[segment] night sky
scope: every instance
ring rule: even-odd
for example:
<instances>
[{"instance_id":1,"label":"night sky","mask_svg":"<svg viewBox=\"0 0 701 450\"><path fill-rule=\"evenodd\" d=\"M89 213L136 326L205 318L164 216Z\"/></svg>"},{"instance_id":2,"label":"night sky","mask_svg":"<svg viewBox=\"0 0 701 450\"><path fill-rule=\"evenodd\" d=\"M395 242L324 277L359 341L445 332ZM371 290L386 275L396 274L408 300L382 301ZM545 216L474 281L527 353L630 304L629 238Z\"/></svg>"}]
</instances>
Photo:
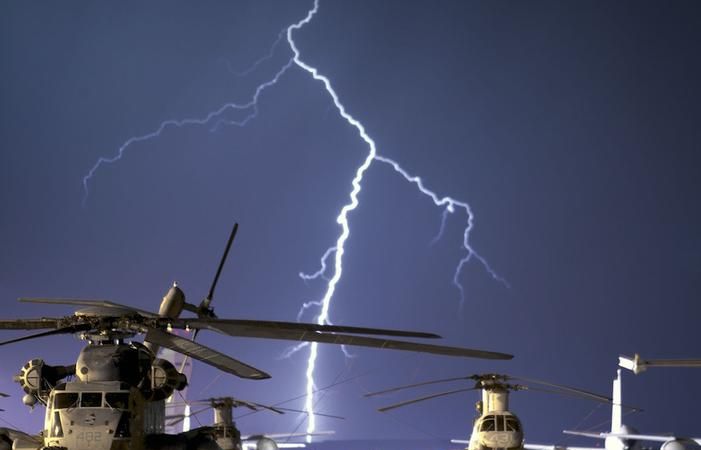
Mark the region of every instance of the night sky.
<instances>
[{"instance_id":1,"label":"night sky","mask_svg":"<svg viewBox=\"0 0 701 450\"><path fill-rule=\"evenodd\" d=\"M648 357L701 357L698 329L701 285L701 145L701 5L697 2L636 2L372 1L322 1L317 16L293 36L304 60L329 78L342 103L376 141L378 154L394 159L437 193L469 203L475 215L471 245L511 287L495 280L473 259L458 276L466 291L464 308L451 278L465 251L461 246L467 216L459 210L449 215L442 238L433 244L444 212L388 166L375 161L365 175L358 208L349 215L351 231L344 257L344 272L329 313L333 323L434 331L446 337L442 343L514 353L513 362L493 362L353 348L351 360L331 346L321 346L316 382L321 386L352 378L318 396L317 410L347 417L345 421L320 420L318 430L335 430L337 439L468 438L477 394L468 393L382 414L374 409L430 390L370 401L362 393L428 379L497 371L576 386L609 395L619 353ZM305 17L313 2L307 1L198 2L1 2L0 7L0 294L3 318L69 315L69 307L18 304L20 296L104 298L154 311L175 279L195 304L205 295L234 220L241 228L212 304L220 317L295 321L302 302L320 300L327 284L322 280L303 282L298 273L318 271L320 258L341 232L335 219L349 199L352 177L369 152L366 144L337 111L322 84L295 65L258 97L257 116L245 126L168 126L159 137L131 144L120 161L97 169L84 205L82 179L100 157L113 157L128 138L152 133L165 120L204 117L228 102L248 103L259 85L272 79L293 55L285 39L273 47L280 31ZM307 349L283 360L288 343L224 337L202 332L199 341L273 374L271 381L245 381L195 363L189 398L234 395L256 402L275 403L304 394ZM699 371L694 369L659 369L637 376L624 372L624 401L646 409L623 420L645 433L668 432L698 436ZM590 444L561 435L562 428L608 429L610 408L581 400L523 391L512 396L512 410L523 419L527 441ZM28 359L41 357L51 364L72 364L82 344L71 335L31 341L0 348L0 390L13 396L0 400L3 419L31 432L42 428L43 408L29 414L11 378ZM237 421L243 433L305 430L304 416L293 414L277 417L260 413ZM250 111L225 113L226 120L242 120ZM317 311L309 309L301 318L312 322ZM286 405L302 409L303 398Z\"/></svg>"}]
</instances>

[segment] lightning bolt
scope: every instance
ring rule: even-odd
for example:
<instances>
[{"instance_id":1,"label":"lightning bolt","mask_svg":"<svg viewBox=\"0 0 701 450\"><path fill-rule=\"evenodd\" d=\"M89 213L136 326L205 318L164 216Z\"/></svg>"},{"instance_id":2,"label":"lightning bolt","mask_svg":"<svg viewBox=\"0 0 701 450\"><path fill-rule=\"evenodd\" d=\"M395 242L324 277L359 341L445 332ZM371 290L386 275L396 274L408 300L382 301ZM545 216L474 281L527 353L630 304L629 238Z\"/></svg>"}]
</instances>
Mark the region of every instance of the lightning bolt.
<instances>
[{"instance_id":1,"label":"lightning bolt","mask_svg":"<svg viewBox=\"0 0 701 450\"><path fill-rule=\"evenodd\" d=\"M258 85L250 101L241 104L232 102L224 104L218 109L209 113L203 117L198 118L174 119L163 121L156 130L143 135L131 137L120 146L115 157L100 157L83 178L82 182L84 191L82 206L86 205L89 194L89 183L103 165L112 164L122 159L126 151L135 144L157 138L167 129L172 127L179 128L191 125L197 125L201 126L212 125L209 131L215 131L220 125L233 125L242 127L258 116L258 101L261 94L268 88L276 84L281 77L292 67L294 60L290 59L270 80ZM225 115L232 111L243 111L247 114L240 120L225 119Z\"/></svg>"},{"instance_id":2,"label":"lightning bolt","mask_svg":"<svg viewBox=\"0 0 701 450\"><path fill-rule=\"evenodd\" d=\"M355 129L368 148L368 152L362 163L356 168L347 202L341 209L336 219L341 230L334 245L329 247L320 260L321 269L311 274L299 273L300 278L305 281L322 278L327 281L326 290L321 300L303 304L298 317L310 307L316 306L321 310L315 320L319 324L330 324L329 313L334 294L343 274L343 258L347 242L350 236L349 214L359 206L358 196L361 191L364 176L374 163L381 163L390 167L393 171L415 187L438 207L443 209L440 228L432 243L442 237L449 216L459 211L465 213L465 227L463 233L462 246L465 253L456 266L453 277L453 283L459 292L461 309L465 301L465 290L459 278L465 265L475 259L493 279L509 288L509 285L470 244L470 236L474 226L474 215L468 203L446 196L440 196L426 187L422 179L409 173L396 161L378 154L375 142L367 132L363 124L348 112L334 89L330 80L315 68L303 61L299 50L293 38L293 33L310 23L319 10L319 1L315 0L313 5L304 18L283 30L267 55L255 62L251 68L238 74L244 75L250 73L263 62L271 58L276 48L284 37L293 55L269 80L259 84L250 100L245 103L228 103L202 117L163 121L155 131L128 139L119 148L115 157L100 157L83 179L84 196L83 203L87 202L89 182L103 165L115 163L123 157L127 149L136 144L159 137L166 129L193 125L210 127L211 132L224 125L244 126L258 116L258 101L261 94L270 87L274 86L285 73L295 66L307 73L315 80L321 83L325 90L329 94L339 116ZM311 434L316 430L316 418L314 413L315 371L318 354L318 343L302 343L286 352L282 357L288 357L306 347L310 348L306 372L306 394L305 409L308 413L307 442L311 443ZM225 115L233 111L245 112L243 119L237 120L227 119ZM333 254L333 273L329 279L327 261Z\"/></svg>"}]
</instances>

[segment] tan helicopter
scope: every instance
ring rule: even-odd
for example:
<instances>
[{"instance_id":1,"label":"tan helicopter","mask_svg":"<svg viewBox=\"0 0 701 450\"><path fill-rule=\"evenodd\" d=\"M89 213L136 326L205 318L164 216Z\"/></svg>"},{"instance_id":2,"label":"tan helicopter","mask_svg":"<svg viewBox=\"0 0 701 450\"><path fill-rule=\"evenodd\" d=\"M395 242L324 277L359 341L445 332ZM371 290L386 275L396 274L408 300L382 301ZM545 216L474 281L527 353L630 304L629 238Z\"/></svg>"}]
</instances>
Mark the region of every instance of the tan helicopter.
<instances>
[{"instance_id":1,"label":"tan helicopter","mask_svg":"<svg viewBox=\"0 0 701 450\"><path fill-rule=\"evenodd\" d=\"M612 403L610 398L575 388L527 378L498 374L477 374L466 376L435 380L407 385L370 393L364 396L369 397L395 392L406 389L435 384L462 381L475 381L474 385L470 387L451 390L416 398L380 408L377 411L384 412L427 400L475 390L481 390L482 398L476 405L478 415L474 420L472 433L469 440L454 439L450 442L461 444L468 444L465 450L520 450L524 448L524 433L522 425L517 416L509 410L509 395L510 391L531 390L572 395L606 403ZM511 380L528 384L510 384ZM528 386L533 384L545 387Z\"/></svg>"},{"instance_id":2,"label":"tan helicopter","mask_svg":"<svg viewBox=\"0 0 701 450\"><path fill-rule=\"evenodd\" d=\"M244 407L251 411L249 414L262 411L269 411L273 413L280 414L291 412L306 414L306 411L278 406L271 406L227 396L185 402L189 407L198 406L202 408L187 414L180 414L173 416L167 416L168 425L175 425L189 418L210 410L213 412L213 427L216 431L217 443L222 450L232 450L245 448L247 443L252 443L257 447L268 449L287 448L298 448L298 444L288 445L287 443L279 444L272 439L279 438L291 438L307 436L307 433L289 433L246 435L241 435L234 421L233 409ZM345 419L339 416L315 412L315 415L335 419ZM329 433L316 433L325 435Z\"/></svg>"},{"instance_id":3,"label":"tan helicopter","mask_svg":"<svg viewBox=\"0 0 701 450\"><path fill-rule=\"evenodd\" d=\"M0 329L19 330L49 330L1 342L1 346L39 337L74 334L87 342L73 365L50 365L39 359L30 360L15 378L26 393L22 401L29 407L39 403L46 407L45 426L38 439L13 438L7 430L2 436L5 442L12 437L14 450L42 449L47 450L219 450L216 427L203 427L177 434L166 434L164 400L187 385L187 377L170 362L156 357L158 347L167 348L242 378L257 380L270 378L268 373L193 341L200 330L212 331L223 335L361 346L463 357L494 359L511 359L509 354L375 337L380 336L429 339L440 337L432 333L304 323L217 318L210 305L220 273L237 229L235 224L208 295L198 306L187 303L180 287L173 286L164 298L158 314L105 300L26 298L19 301L83 307L70 316L0 320ZM194 330L193 340L173 334L170 330ZM181 311L194 312L196 317L180 318ZM144 334L143 344L132 339Z\"/></svg>"}]
</instances>

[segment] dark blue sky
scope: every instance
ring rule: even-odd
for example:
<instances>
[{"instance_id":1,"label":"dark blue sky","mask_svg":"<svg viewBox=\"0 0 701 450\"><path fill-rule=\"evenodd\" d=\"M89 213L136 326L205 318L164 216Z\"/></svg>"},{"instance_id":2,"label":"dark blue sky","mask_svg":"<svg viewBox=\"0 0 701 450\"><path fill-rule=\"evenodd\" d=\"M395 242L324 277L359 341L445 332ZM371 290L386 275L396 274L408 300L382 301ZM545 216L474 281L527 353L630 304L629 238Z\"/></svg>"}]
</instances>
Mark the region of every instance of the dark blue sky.
<instances>
[{"instance_id":1,"label":"dark blue sky","mask_svg":"<svg viewBox=\"0 0 701 450\"><path fill-rule=\"evenodd\" d=\"M638 352L647 357L699 357L698 325L701 264L699 155L701 10L696 2L346 2L323 2L312 22L294 35L303 59L329 77L348 111L365 125L382 155L395 159L439 194L469 202L476 216L472 245L512 287L495 282L478 264L470 263L460 275L467 296L463 310L451 278L460 257L465 214L451 214L442 239L432 246L443 212L387 166L374 163L365 176L359 208L351 214L344 273L331 309L333 323L428 330L443 334L446 343L515 353L514 361L497 363L352 349L356 357L346 362L338 348L322 347L318 384L365 374L324 394L318 409L348 417L344 422L321 421L320 429L335 429L339 438L467 437L477 396L468 394L382 415L373 409L397 399L374 403L360 398L365 391L432 378L494 370L609 392L618 354ZM98 169L84 208L81 180L100 156L111 157L128 138L155 131L163 120L203 116L228 102L244 103L291 58L290 48L282 41L271 57L245 76L235 75L268 53L280 30L303 18L312 2L4 2L0 7L0 237L0 291L5 317L70 314L69 309L21 306L14 300L21 296L98 297L153 309L174 279L195 303L205 295L233 220L242 226L213 303L220 317L294 320L301 302L320 299L325 284L299 280L299 271L313 272L340 231L334 220L348 199L352 177L369 150L355 130L340 118L323 86L296 66L259 97L258 116L246 126L168 128L159 138L131 145L120 162ZM281 360L287 344L202 335L202 341L273 374L272 381L242 381L196 364L190 397L234 394L258 402L277 402L303 393L306 352ZM647 410L625 420L643 431L698 435L698 371L669 370L624 377L624 400ZM607 407L535 393L517 393L511 402L533 442L568 442L559 430L576 427L594 409L582 426L608 426ZM41 412L30 414L18 403L22 393L10 380L26 360L39 356L51 363L71 363L81 342L64 337L19 344L1 349L0 390L14 395L3 401L4 417L32 431L41 427ZM265 417L260 414L238 422L244 432L279 431L297 427L300 417Z\"/></svg>"}]
</instances>

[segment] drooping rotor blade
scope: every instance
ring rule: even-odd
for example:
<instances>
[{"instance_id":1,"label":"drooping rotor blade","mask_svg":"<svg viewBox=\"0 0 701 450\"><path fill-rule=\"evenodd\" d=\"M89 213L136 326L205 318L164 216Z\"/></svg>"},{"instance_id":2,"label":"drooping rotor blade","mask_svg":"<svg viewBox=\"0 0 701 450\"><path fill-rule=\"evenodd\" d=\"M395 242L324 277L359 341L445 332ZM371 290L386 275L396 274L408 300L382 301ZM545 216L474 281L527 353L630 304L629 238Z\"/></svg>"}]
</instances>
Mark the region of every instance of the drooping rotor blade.
<instances>
[{"instance_id":1,"label":"drooping rotor blade","mask_svg":"<svg viewBox=\"0 0 701 450\"><path fill-rule=\"evenodd\" d=\"M521 381L532 384L537 384L550 387L560 391L564 391L573 395L591 399L606 403L611 403L613 398L576 388L534 379L521 377L507 376L508 379ZM528 389L537 390L534 388L529 386Z\"/></svg>"},{"instance_id":2,"label":"drooping rotor blade","mask_svg":"<svg viewBox=\"0 0 701 450\"><path fill-rule=\"evenodd\" d=\"M229 402L230 406L234 408L243 406L253 411L268 410L280 414L284 414L286 408L278 408L244 400L236 399L229 397L223 397L221 398L215 398L207 400L198 400L192 401L171 403L174 405L180 406L188 404L191 405L208 405L208 408L214 408L216 404Z\"/></svg>"},{"instance_id":3,"label":"drooping rotor blade","mask_svg":"<svg viewBox=\"0 0 701 450\"><path fill-rule=\"evenodd\" d=\"M441 397L450 395L458 393L472 391L479 388L472 387L470 388L466 388L448 391L421 397L405 401L384 407L378 409L379 412L384 412L401 407L419 402Z\"/></svg>"},{"instance_id":4,"label":"drooping rotor blade","mask_svg":"<svg viewBox=\"0 0 701 450\"><path fill-rule=\"evenodd\" d=\"M277 414L284 414L285 412L281 409L275 407L247 401L243 400L234 400L234 403L238 405L244 406L252 410L261 410L259 409L267 410L273 412Z\"/></svg>"},{"instance_id":5,"label":"drooping rotor blade","mask_svg":"<svg viewBox=\"0 0 701 450\"><path fill-rule=\"evenodd\" d=\"M120 315L129 312L137 313L145 317L158 318L158 314L130 306L113 302L109 300L97 299L58 298L20 298L19 302L48 304L71 305L106 308L116 310L114 311Z\"/></svg>"},{"instance_id":6,"label":"drooping rotor blade","mask_svg":"<svg viewBox=\"0 0 701 450\"><path fill-rule=\"evenodd\" d=\"M597 394L591 395L584 395L586 394L572 392L568 390L549 389L531 386L519 386L520 388L531 391L568 396L581 399L593 400L600 403L604 403L610 405L615 405L612 399ZM633 412L639 412L644 411L640 408L629 405L620 404L621 407L631 410Z\"/></svg>"},{"instance_id":7,"label":"drooping rotor blade","mask_svg":"<svg viewBox=\"0 0 701 450\"><path fill-rule=\"evenodd\" d=\"M456 377L429 381L405 385L365 394L364 397L371 397L385 394L402 390L407 389L428 385L448 382L457 381L461 381L470 379L470 377L463 376L461 377Z\"/></svg>"},{"instance_id":8,"label":"drooping rotor blade","mask_svg":"<svg viewBox=\"0 0 701 450\"><path fill-rule=\"evenodd\" d=\"M162 346L183 354L215 367L221 370L235 375L242 378L255 379L265 379L270 378L270 375L260 370L212 349L187 339L153 328L149 328L144 341Z\"/></svg>"},{"instance_id":9,"label":"drooping rotor blade","mask_svg":"<svg viewBox=\"0 0 701 450\"><path fill-rule=\"evenodd\" d=\"M221 321L200 321L196 320L188 321L179 321L178 326L184 329L187 325L191 328L207 329L232 336L286 340L297 341L326 343L340 345L348 345L436 354L458 357L465 357L487 359L511 359L514 355L466 348L444 346L377 338L339 334L334 334L319 332L311 332L304 329L255 327L243 327L236 325L228 325Z\"/></svg>"},{"instance_id":10,"label":"drooping rotor blade","mask_svg":"<svg viewBox=\"0 0 701 450\"><path fill-rule=\"evenodd\" d=\"M253 411L257 412L261 410L267 410L275 412L279 414L283 414L286 412L291 412L307 414L307 411L297 409L275 406L266 405L232 398L233 406L243 406L247 407ZM191 405L198 405L209 404L211 408L211 403L220 400L218 399L213 399L209 400L199 400L184 402L174 402L173 405L182 406L187 404ZM330 418L345 420L345 417L335 415L320 413L315 410L314 415ZM183 415L172 416L175 417L179 417ZM241 417L248 415L246 414L238 417Z\"/></svg>"},{"instance_id":11,"label":"drooping rotor blade","mask_svg":"<svg viewBox=\"0 0 701 450\"><path fill-rule=\"evenodd\" d=\"M184 319L191 328L202 329L207 329L225 334L233 334L239 336L244 336L248 333L258 333L268 330L275 334L277 330L313 333L336 333L359 334L433 339L442 337L433 333L388 329L349 326L327 325L322 325L310 323L233 319L216 319L188 320Z\"/></svg>"},{"instance_id":12,"label":"drooping rotor blade","mask_svg":"<svg viewBox=\"0 0 701 450\"><path fill-rule=\"evenodd\" d=\"M4 397L5 398L9 397L9 394L4 393L0 392L0 397Z\"/></svg>"},{"instance_id":13,"label":"drooping rotor blade","mask_svg":"<svg viewBox=\"0 0 701 450\"><path fill-rule=\"evenodd\" d=\"M325 391L340 385L357 379L368 374L366 372L338 381L336 381L328 385L313 390L312 394ZM274 404L276 407L280 405L304 398L309 394L305 393ZM256 414L256 412L249 413L238 416L239 419L245 417L249 415Z\"/></svg>"},{"instance_id":14,"label":"drooping rotor blade","mask_svg":"<svg viewBox=\"0 0 701 450\"><path fill-rule=\"evenodd\" d=\"M89 330L93 328L91 324L80 324L71 326L64 327L53 330L48 331L25 336L5 341L0 342L0 346L27 340L49 336L61 334L72 334L80 332Z\"/></svg>"},{"instance_id":15,"label":"drooping rotor blade","mask_svg":"<svg viewBox=\"0 0 701 450\"><path fill-rule=\"evenodd\" d=\"M211 286L208 293L206 298L202 301L200 305L200 309L204 311L208 309L210 304L211 304L218 281L229 252L238 230L238 223L235 223L232 230L228 240L223 254L221 258Z\"/></svg>"},{"instance_id":16,"label":"drooping rotor blade","mask_svg":"<svg viewBox=\"0 0 701 450\"><path fill-rule=\"evenodd\" d=\"M612 402L607 400L598 398L596 397L584 396L567 391L564 391L556 389L550 389L539 387L533 386L529 386L517 385L516 387L520 390L525 390L545 393L566 396L576 398L583 398L588 400L592 400L597 402L611 404Z\"/></svg>"},{"instance_id":17,"label":"drooping rotor blade","mask_svg":"<svg viewBox=\"0 0 701 450\"><path fill-rule=\"evenodd\" d=\"M210 407L207 407L194 412L192 412L189 414L182 414L171 416L166 416L166 419L175 419L170 422L169 421L168 426L174 426L181 422L185 420L186 418L195 416L210 409Z\"/></svg>"},{"instance_id":18,"label":"drooping rotor blade","mask_svg":"<svg viewBox=\"0 0 701 450\"><path fill-rule=\"evenodd\" d=\"M334 415L323 413L319 413L318 411L314 411L314 415L317 416L342 420L345 420L345 417ZM278 407L278 409L280 409L286 412L294 412L304 414L308 414L308 411L288 408L284 408Z\"/></svg>"}]
</instances>

